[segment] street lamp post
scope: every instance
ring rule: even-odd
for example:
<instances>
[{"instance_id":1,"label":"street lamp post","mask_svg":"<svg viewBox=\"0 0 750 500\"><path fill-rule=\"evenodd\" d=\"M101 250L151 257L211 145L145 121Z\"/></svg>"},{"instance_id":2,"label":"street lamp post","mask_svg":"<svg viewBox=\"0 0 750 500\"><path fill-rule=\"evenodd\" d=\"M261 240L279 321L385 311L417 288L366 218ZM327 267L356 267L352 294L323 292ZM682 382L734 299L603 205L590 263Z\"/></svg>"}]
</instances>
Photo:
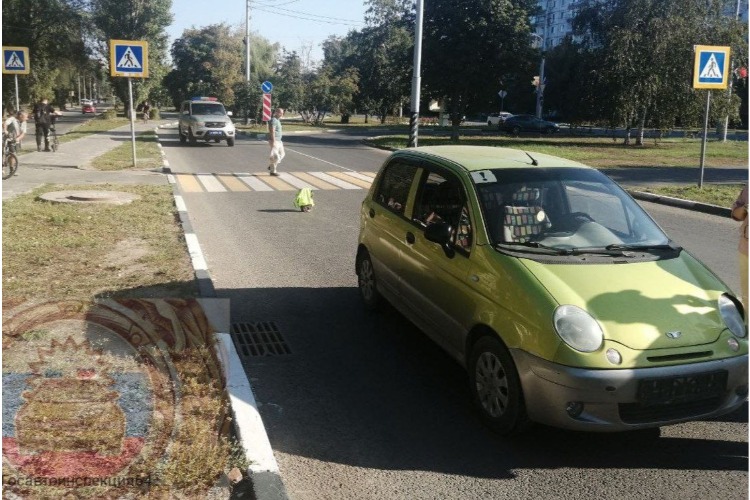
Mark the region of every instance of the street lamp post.
<instances>
[{"instance_id":1,"label":"street lamp post","mask_svg":"<svg viewBox=\"0 0 750 500\"><path fill-rule=\"evenodd\" d=\"M410 131L409 138L408 147L418 147L419 108L421 80L421 51L422 39L423 17L423 0L417 0L417 15L415 29L414 56L413 57L413 71L411 97Z\"/></svg>"}]
</instances>

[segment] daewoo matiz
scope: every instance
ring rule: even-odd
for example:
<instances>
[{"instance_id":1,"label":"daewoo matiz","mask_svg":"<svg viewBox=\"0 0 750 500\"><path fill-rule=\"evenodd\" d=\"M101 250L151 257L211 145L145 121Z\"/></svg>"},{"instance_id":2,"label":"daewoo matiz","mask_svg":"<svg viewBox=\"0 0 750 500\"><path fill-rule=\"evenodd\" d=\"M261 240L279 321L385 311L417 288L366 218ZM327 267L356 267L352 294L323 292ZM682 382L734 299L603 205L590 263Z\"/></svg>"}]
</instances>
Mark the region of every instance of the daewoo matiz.
<instances>
[{"instance_id":1,"label":"daewoo matiz","mask_svg":"<svg viewBox=\"0 0 750 500\"><path fill-rule=\"evenodd\" d=\"M723 414L738 408L747 398L747 335L742 305L726 285L693 256L670 240L648 214L617 184L593 168L552 156L503 148L448 146L400 150L387 158L362 205L356 268L361 298L372 309L384 297L467 369L473 398L483 420L500 433L520 432L532 421L575 430L620 431L654 427Z\"/></svg>"}]
</instances>

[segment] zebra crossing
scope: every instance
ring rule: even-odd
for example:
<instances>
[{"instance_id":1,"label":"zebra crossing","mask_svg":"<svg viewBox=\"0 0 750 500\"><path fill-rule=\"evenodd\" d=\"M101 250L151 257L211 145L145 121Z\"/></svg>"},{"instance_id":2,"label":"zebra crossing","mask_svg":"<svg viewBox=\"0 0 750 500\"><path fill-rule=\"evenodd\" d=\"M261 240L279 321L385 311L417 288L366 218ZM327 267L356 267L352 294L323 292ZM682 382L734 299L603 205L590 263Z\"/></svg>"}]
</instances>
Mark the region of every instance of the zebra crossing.
<instances>
[{"instance_id":1,"label":"zebra crossing","mask_svg":"<svg viewBox=\"0 0 750 500\"><path fill-rule=\"evenodd\" d=\"M353 190L368 189L377 175L373 172L333 171L331 172L279 172L279 176L272 176L268 173L197 173L193 174L177 173L170 174L170 182L177 184L183 193L211 193L234 192L277 191L295 191L302 188L309 188L313 190Z\"/></svg>"}]
</instances>

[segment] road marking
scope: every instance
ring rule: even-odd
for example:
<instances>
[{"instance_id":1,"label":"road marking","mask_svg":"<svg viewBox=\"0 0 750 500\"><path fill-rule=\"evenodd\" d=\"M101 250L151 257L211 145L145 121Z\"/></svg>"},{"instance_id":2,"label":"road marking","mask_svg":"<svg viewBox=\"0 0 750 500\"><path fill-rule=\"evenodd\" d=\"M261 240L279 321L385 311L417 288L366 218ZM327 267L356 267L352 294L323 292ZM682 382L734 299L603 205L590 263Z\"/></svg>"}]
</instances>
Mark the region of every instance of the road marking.
<instances>
[{"instance_id":1,"label":"road marking","mask_svg":"<svg viewBox=\"0 0 750 500\"><path fill-rule=\"evenodd\" d=\"M374 176L370 176L366 173L354 172L348 172L345 174L365 181L370 184L374 181Z\"/></svg>"},{"instance_id":2,"label":"road marking","mask_svg":"<svg viewBox=\"0 0 750 500\"><path fill-rule=\"evenodd\" d=\"M335 186L317 178L305 172L296 172L294 175L316 187L321 189L332 190L340 189Z\"/></svg>"},{"instance_id":3,"label":"road marking","mask_svg":"<svg viewBox=\"0 0 750 500\"><path fill-rule=\"evenodd\" d=\"M256 191L273 191L274 189L268 185L263 182L255 176L248 173L243 173L241 174L237 174L237 178L249 186Z\"/></svg>"},{"instance_id":4,"label":"road marking","mask_svg":"<svg viewBox=\"0 0 750 500\"><path fill-rule=\"evenodd\" d=\"M267 183L277 190L282 191L289 191L294 190L294 187L290 185L283 181L278 177L271 176L270 174L267 174L267 178L264 174L263 177L263 181ZM263 174L256 174L256 176L260 176Z\"/></svg>"},{"instance_id":5,"label":"road marking","mask_svg":"<svg viewBox=\"0 0 750 500\"><path fill-rule=\"evenodd\" d=\"M180 212L187 212L187 208L184 202L184 200L182 196L178 195L174 195L175 201L175 205L179 213Z\"/></svg>"},{"instance_id":6,"label":"road marking","mask_svg":"<svg viewBox=\"0 0 750 500\"><path fill-rule=\"evenodd\" d=\"M305 188L309 188L317 191L318 188L302 180L287 173L283 172L279 172L279 177L284 181L290 184L299 189Z\"/></svg>"},{"instance_id":7,"label":"road marking","mask_svg":"<svg viewBox=\"0 0 750 500\"><path fill-rule=\"evenodd\" d=\"M182 191L185 192L202 192L203 190L200 184L196 178L192 175L188 174L177 174L176 177Z\"/></svg>"},{"instance_id":8,"label":"road marking","mask_svg":"<svg viewBox=\"0 0 750 500\"><path fill-rule=\"evenodd\" d=\"M293 149L285 148L286 151L291 151L297 154L316 160L330 165L341 169L349 171L353 171L353 170L343 166L330 162L314 156L309 155Z\"/></svg>"},{"instance_id":9,"label":"road marking","mask_svg":"<svg viewBox=\"0 0 750 500\"><path fill-rule=\"evenodd\" d=\"M344 189L360 189L360 187L350 183L346 182L326 173L322 172L310 172L310 174L325 181L335 185Z\"/></svg>"},{"instance_id":10,"label":"road marking","mask_svg":"<svg viewBox=\"0 0 750 500\"><path fill-rule=\"evenodd\" d=\"M364 181L357 178L353 178L348 172L330 172L330 176L331 175L345 181L356 185L363 188L369 188L371 184L371 181Z\"/></svg>"},{"instance_id":11,"label":"road marking","mask_svg":"<svg viewBox=\"0 0 750 500\"><path fill-rule=\"evenodd\" d=\"M209 192L226 192L226 188L211 174L196 174L196 176L200 182L205 188Z\"/></svg>"},{"instance_id":12,"label":"road marking","mask_svg":"<svg viewBox=\"0 0 750 500\"><path fill-rule=\"evenodd\" d=\"M316 190L344 190L369 189L374 178L369 176L367 172L345 172L333 171L331 172L279 172L279 176L273 177L266 173L233 173L227 172L217 173L172 174L168 176L171 182L178 184L182 193L211 193L234 192L263 191L290 191L305 188Z\"/></svg>"},{"instance_id":13,"label":"road marking","mask_svg":"<svg viewBox=\"0 0 750 500\"><path fill-rule=\"evenodd\" d=\"M239 192L250 191L250 187L249 187L233 175L221 174L216 177L226 186L229 191L233 191Z\"/></svg>"}]
</instances>

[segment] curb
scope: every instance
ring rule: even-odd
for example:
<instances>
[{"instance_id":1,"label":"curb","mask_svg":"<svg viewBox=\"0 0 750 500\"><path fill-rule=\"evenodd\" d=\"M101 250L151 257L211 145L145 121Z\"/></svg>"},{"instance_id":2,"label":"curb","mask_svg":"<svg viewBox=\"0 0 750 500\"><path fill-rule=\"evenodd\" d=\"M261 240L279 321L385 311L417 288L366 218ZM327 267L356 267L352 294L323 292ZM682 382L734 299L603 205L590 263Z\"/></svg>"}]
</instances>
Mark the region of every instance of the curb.
<instances>
[{"instance_id":1,"label":"curb","mask_svg":"<svg viewBox=\"0 0 750 500\"><path fill-rule=\"evenodd\" d=\"M289 500L252 389L230 334L226 332L215 332L216 350L223 369L235 431L249 465L245 473L247 480L240 481L232 490L231 498L247 498L255 500ZM187 209L160 142L158 142L163 159L163 171L167 176L173 190L173 194L201 297L206 298L216 298L216 292L197 238L190 223Z\"/></svg>"},{"instance_id":2,"label":"curb","mask_svg":"<svg viewBox=\"0 0 750 500\"><path fill-rule=\"evenodd\" d=\"M724 217L731 217L731 209L729 208L705 203L681 199L634 190L627 189L628 193L636 199L690 210Z\"/></svg>"}]
</instances>

